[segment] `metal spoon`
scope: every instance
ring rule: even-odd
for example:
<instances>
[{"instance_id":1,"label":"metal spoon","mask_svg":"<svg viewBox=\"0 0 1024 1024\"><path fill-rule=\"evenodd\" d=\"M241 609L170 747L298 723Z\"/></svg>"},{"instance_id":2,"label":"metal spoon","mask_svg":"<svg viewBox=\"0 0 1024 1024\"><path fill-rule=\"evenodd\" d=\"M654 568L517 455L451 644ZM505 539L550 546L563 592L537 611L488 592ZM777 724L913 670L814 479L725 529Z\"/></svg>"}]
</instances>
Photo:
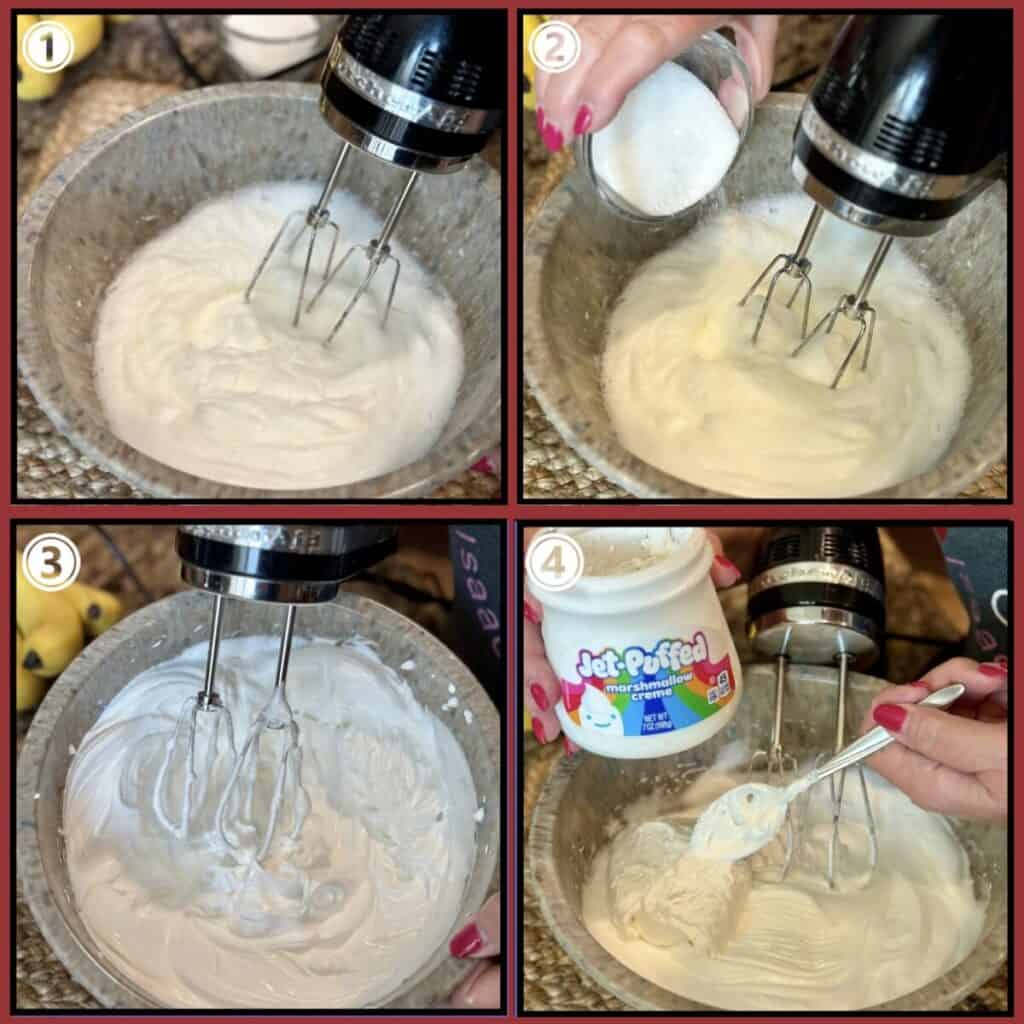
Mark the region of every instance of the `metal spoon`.
<instances>
[{"instance_id":1,"label":"metal spoon","mask_svg":"<svg viewBox=\"0 0 1024 1024\"><path fill-rule=\"evenodd\" d=\"M875 754L892 742L896 737L879 725L842 750L834 757L786 787L780 787L757 783L743 784L728 791L708 806L698 819L692 832L690 846L702 856L723 861L735 861L751 855L769 843L784 825L788 804L816 783ZM947 707L961 697L967 688L962 683L955 683L931 694L919 703L926 705Z\"/></svg>"}]
</instances>

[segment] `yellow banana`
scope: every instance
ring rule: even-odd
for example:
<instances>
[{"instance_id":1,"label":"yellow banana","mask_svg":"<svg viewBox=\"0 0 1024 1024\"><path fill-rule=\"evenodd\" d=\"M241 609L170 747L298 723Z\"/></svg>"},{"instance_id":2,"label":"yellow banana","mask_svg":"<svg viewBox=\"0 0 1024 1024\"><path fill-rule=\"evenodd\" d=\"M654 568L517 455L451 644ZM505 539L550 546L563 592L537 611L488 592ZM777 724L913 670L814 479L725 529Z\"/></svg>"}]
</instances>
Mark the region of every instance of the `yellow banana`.
<instances>
[{"instance_id":1,"label":"yellow banana","mask_svg":"<svg viewBox=\"0 0 1024 1024\"><path fill-rule=\"evenodd\" d=\"M82 649L84 642L82 622L73 606L58 593L46 596L60 598L49 606L47 621L26 634L24 638L24 650L21 664L32 673L44 679L51 679L60 674Z\"/></svg>"},{"instance_id":2,"label":"yellow banana","mask_svg":"<svg viewBox=\"0 0 1024 1024\"><path fill-rule=\"evenodd\" d=\"M34 586L25 576L22 569L22 553L19 549L16 553L16 618L18 628L24 636L47 620L47 610L51 601L58 595L43 591Z\"/></svg>"},{"instance_id":3,"label":"yellow banana","mask_svg":"<svg viewBox=\"0 0 1024 1024\"><path fill-rule=\"evenodd\" d=\"M536 106L536 100L534 88L536 70L529 52L529 42L531 34L539 27L543 20L541 15L523 15L522 34L524 80L522 84L524 107L529 110L534 110Z\"/></svg>"},{"instance_id":4,"label":"yellow banana","mask_svg":"<svg viewBox=\"0 0 1024 1024\"><path fill-rule=\"evenodd\" d=\"M23 36L31 26L39 20L36 15L26 14L18 14L16 17L16 32L17 50L20 55L20 53Z\"/></svg>"},{"instance_id":5,"label":"yellow banana","mask_svg":"<svg viewBox=\"0 0 1024 1024\"><path fill-rule=\"evenodd\" d=\"M16 56L16 70L17 96L20 101L36 101L50 98L57 93L62 82L64 71L53 73L41 72L29 66L22 56L20 46Z\"/></svg>"},{"instance_id":6,"label":"yellow banana","mask_svg":"<svg viewBox=\"0 0 1024 1024\"><path fill-rule=\"evenodd\" d=\"M98 636L117 622L123 615L122 604L116 596L100 589L77 582L59 593L73 606L82 620L86 631L92 637Z\"/></svg>"},{"instance_id":7,"label":"yellow banana","mask_svg":"<svg viewBox=\"0 0 1024 1024\"><path fill-rule=\"evenodd\" d=\"M39 19L54 21L64 26L72 36L74 48L69 66L73 66L84 60L96 50L102 41L104 32L104 19L102 15L96 14L81 15L75 14L40 14Z\"/></svg>"},{"instance_id":8,"label":"yellow banana","mask_svg":"<svg viewBox=\"0 0 1024 1024\"><path fill-rule=\"evenodd\" d=\"M16 637L15 677L16 681L16 711L29 711L39 705L48 687L45 681L35 676L24 668L21 663L23 656L23 642L19 632Z\"/></svg>"}]
</instances>

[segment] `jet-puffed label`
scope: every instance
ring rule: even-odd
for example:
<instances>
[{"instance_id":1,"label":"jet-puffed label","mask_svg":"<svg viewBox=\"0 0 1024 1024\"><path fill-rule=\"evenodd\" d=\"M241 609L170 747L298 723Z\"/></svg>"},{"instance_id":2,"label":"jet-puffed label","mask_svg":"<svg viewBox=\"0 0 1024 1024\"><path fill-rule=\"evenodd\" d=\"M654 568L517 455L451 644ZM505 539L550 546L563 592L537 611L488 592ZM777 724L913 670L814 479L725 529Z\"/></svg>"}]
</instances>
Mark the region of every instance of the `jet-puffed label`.
<instances>
[{"instance_id":1,"label":"jet-puffed label","mask_svg":"<svg viewBox=\"0 0 1024 1024\"><path fill-rule=\"evenodd\" d=\"M737 687L726 638L715 631L698 630L689 637L662 640L649 648L637 645L623 648L579 649L576 666L578 681L561 680L564 707L574 722L583 728L607 735L636 736L659 734L684 729L706 720L731 701Z\"/></svg>"}]
</instances>

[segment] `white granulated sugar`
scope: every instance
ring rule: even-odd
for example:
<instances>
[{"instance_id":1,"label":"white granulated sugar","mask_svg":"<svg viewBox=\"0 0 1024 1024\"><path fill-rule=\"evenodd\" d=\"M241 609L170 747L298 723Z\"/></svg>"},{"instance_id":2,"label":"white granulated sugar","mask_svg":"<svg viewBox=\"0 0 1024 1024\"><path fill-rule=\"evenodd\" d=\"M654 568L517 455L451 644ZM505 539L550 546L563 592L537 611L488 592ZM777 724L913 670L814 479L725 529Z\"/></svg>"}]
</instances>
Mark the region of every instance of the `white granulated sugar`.
<instances>
[{"instance_id":1,"label":"white granulated sugar","mask_svg":"<svg viewBox=\"0 0 1024 1024\"><path fill-rule=\"evenodd\" d=\"M406 672L415 670L415 662L412 660L407 660L401 664L400 669Z\"/></svg>"},{"instance_id":2,"label":"white granulated sugar","mask_svg":"<svg viewBox=\"0 0 1024 1024\"><path fill-rule=\"evenodd\" d=\"M456 688L453 683L448 685L448 690L449 694L455 694L456 692Z\"/></svg>"},{"instance_id":3,"label":"white granulated sugar","mask_svg":"<svg viewBox=\"0 0 1024 1024\"><path fill-rule=\"evenodd\" d=\"M674 214L695 204L718 186L730 166L739 145L739 134L721 103L698 77L678 64L668 62L633 88L613 122L593 136L592 149L594 167L598 177L635 208L648 215L661 216Z\"/></svg>"},{"instance_id":4,"label":"white granulated sugar","mask_svg":"<svg viewBox=\"0 0 1024 1024\"><path fill-rule=\"evenodd\" d=\"M464 709L464 718L467 724L471 724L473 721L473 715L472 711L468 709Z\"/></svg>"}]
</instances>

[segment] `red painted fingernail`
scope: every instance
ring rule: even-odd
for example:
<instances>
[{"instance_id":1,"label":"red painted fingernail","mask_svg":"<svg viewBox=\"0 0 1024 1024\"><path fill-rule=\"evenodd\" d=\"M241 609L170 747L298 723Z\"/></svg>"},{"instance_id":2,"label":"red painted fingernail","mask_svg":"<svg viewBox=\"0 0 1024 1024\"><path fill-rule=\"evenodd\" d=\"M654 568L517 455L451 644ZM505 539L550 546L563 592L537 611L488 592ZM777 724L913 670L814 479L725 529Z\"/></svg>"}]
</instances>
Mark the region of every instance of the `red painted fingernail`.
<instances>
[{"instance_id":1,"label":"red painted fingernail","mask_svg":"<svg viewBox=\"0 0 1024 1024\"><path fill-rule=\"evenodd\" d=\"M537 707L542 711L548 710L549 703L546 695L539 683L534 683L529 686L530 693Z\"/></svg>"},{"instance_id":2,"label":"red painted fingernail","mask_svg":"<svg viewBox=\"0 0 1024 1024\"><path fill-rule=\"evenodd\" d=\"M721 570L728 574L730 578L729 582L732 583L738 582L742 577L740 570L733 562L723 555L715 555L714 560Z\"/></svg>"},{"instance_id":3,"label":"red painted fingernail","mask_svg":"<svg viewBox=\"0 0 1024 1024\"><path fill-rule=\"evenodd\" d=\"M978 671L987 676L1000 678L1008 676L1008 666L1004 664L996 662L990 662L978 665Z\"/></svg>"},{"instance_id":4,"label":"red painted fingernail","mask_svg":"<svg viewBox=\"0 0 1024 1024\"><path fill-rule=\"evenodd\" d=\"M470 468L474 471L491 475L496 475L496 468L495 464L489 456L484 456Z\"/></svg>"},{"instance_id":5,"label":"red painted fingernail","mask_svg":"<svg viewBox=\"0 0 1024 1024\"><path fill-rule=\"evenodd\" d=\"M545 119L542 107L538 107L536 111L537 127L538 132L543 136L545 125Z\"/></svg>"},{"instance_id":6,"label":"red painted fingernail","mask_svg":"<svg viewBox=\"0 0 1024 1024\"><path fill-rule=\"evenodd\" d=\"M537 611L528 600L524 600L524 615L527 620L528 621L536 625L540 625L540 617Z\"/></svg>"},{"instance_id":7,"label":"red painted fingernail","mask_svg":"<svg viewBox=\"0 0 1024 1024\"><path fill-rule=\"evenodd\" d=\"M948 534L948 528L944 527L940 527L936 526L934 530L940 542L944 542L947 538Z\"/></svg>"},{"instance_id":8,"label":"red painted fingernail","mask_svg":"<svg viewBox=\"0 0 1024 1024\"><path fill-rule=\"evenodd\" d=\"M583 104L578 110L575 119L573 129L575 135L581 135L587 131L592 121L592 112L588 105Z\"/></svg>"},{"instance_id":9,"label":"red painted fingernail","mask_svg":"<svg viewBox=\"0 0 1024 1024\"><path fill-rule=\"evenodd\" d=\"M907 709L900 705L883 704L874 709L873 716L875 722L890 732L900 732L907 717Z\"/></svg>"},{"instance_id":10,"label":"red painted fingernail","mask_svg":"<svg viewBox=\"0 0 1024 1024\"><path fill-rule=\"evenodd\" d=\"M579 749L567 736L563 736L563 746L566 756L572 757Z\"/></svg>"},{"instance_id":11,"label":"red painted fingernail","mask_svg":"<svg viewBox=\"0 0 1024 1024\"><path fill-rule=\"evenodd\" d=\"M563 143L563 137L561 131L554 125L548 123L545 126L542 136L543 143L551 152L556 153L561 150Z\"/></svg>"},{"instance_id":12,"label":"red painted fingernail","mask_svg":"<svg viewBox=\"0 0 1024 1024\"><path fill-rule=\"evenodd\" d=\"M472 922L458 932L450 941L450 953L457 958L467 958L484 946L484 938L476 924Z\"/></svg>"},{"instance_id":13,"label":"red painted fingernail","mask_svg":"<svg viewBox=\"0 0 1024 1024\"><path fill-rule=\"evenodd\" d=\"M547 742L543 726L539 719L534 717L532 720L532 728L537 741L542 744Z\"/></svg>"}]
</instances>

